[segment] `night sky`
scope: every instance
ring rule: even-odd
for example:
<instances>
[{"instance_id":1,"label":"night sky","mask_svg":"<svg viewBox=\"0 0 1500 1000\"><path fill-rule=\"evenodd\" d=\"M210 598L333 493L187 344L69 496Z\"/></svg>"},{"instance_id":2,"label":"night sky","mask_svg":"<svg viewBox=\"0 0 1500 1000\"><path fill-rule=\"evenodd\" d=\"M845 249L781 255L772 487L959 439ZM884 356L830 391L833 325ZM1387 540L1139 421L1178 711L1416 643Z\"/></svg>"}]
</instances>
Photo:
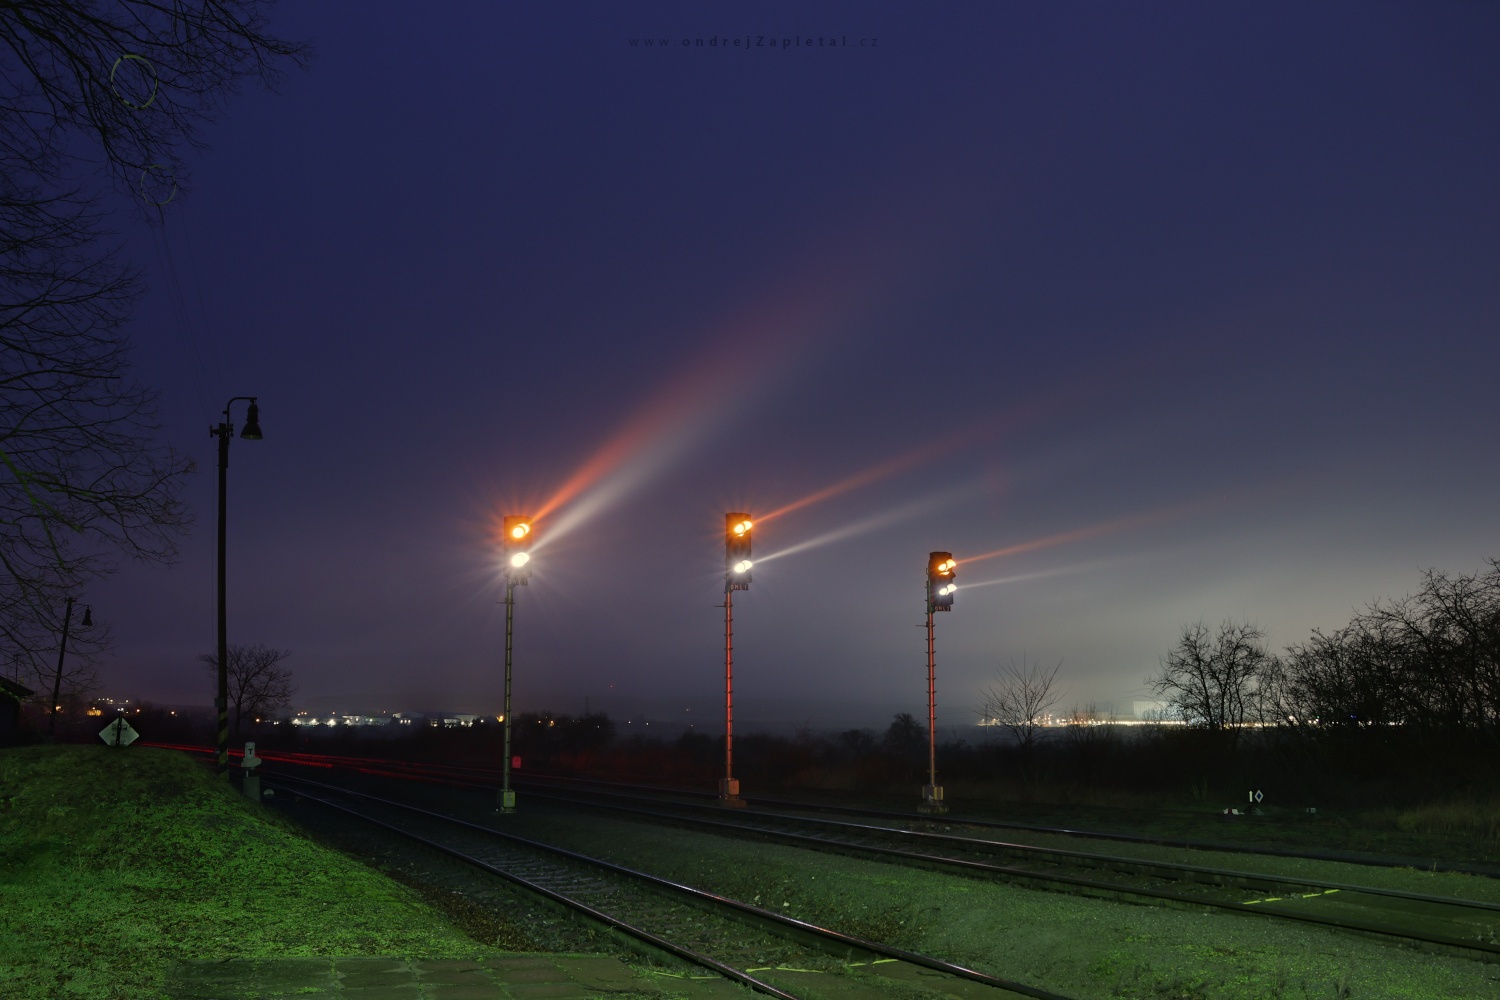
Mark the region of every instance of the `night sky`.
<instances>
[{"instance_id":1,"label":"night sky","mask_svg":"<svg viewBox=\"0 0 1500 1000\"><path fill-rule=\"evenodd\" d=\"M128 567L84 596L118 634L106 693L178 704L209 704L212 679L194 660L214 645L214 445L207 432L230 395L259 395L264 441L234 441L229 472L229 641L290 648L302 708L498 710L504 627L496 528L502 514L539 514L533 577L516 606L516 709L593 710L721 730L723 514L756 514L754 588L735 597L737 718L742 725L883 726L896 711L925 714L924 570L929 550L951 550L961 561L956 609L938 620L939 725L968 725L998 664L1061 661L1062 710L1092 702L1129 713L1184 623L1251 618L1277 649L1343 623L1364 603L1413 591L1426 567L1473 573L1500 553L1500 337L1500 8L1492 4L458 4L284 5L271 28L317 51L277 92L236 96L158 227L120 214L120 235L151 286L131 329L140 377L162 390L163 437L199 460L189 492L198 520L175 567Z\"/></svg>"}]
</instances>

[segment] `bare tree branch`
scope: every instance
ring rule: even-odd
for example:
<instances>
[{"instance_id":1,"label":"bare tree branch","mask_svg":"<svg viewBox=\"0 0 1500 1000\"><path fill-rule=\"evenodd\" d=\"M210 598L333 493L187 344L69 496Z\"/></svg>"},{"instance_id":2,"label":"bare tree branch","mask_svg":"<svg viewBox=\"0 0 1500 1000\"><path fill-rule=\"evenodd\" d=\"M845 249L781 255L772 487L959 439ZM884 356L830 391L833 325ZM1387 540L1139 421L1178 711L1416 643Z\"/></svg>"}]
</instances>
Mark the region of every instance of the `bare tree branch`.
<instances>
[{"instance_id":1,"label":"bare tree branch","mask_svg":"<svg viewBox=\"0 0 1500 1000\"><path fill-rule=\"evenodd\" d=\"M1054 686L1061 665L1060 661L1049 670L1024 659L1019 665L1013 661L996 671L996 681L983 690L980 714L986 721L1000 726L1011 735L1019 748L1024 780L1031 781L1035 747L1043 736L1050 711L1064 693Z\"/></svg>"},{"instance_id":2,"label":"bare tree branch","mask_svg":"<svg viewBox=\"0 0 1500 1000\"><path fill-rule=\"evenodd\" d=\"M238 741L243 731L244 718L263 717L288 706L296 688L291 671L280 665L292 652L257 644L249 646L230 645L228 649L227 670L230 701L233 709L233 740ZM215 655L205 653L198 658L210 672L217 673L218 661Z\"/></svg>"},{"instance_id":3,"label":"bare tree branch","mask_svg":"<svg viewBox=\"0 0 1500 1000\"><path fill-rule=\"evenodd\" d=\"M1260 684L1271 668L1272 658L1264 646L1264 633L1252 623L1226 620L1213 633L1202 621L1185 626L1175 647L1162 662L1161 671L1147 682L1188 724L1218 731L1260 720Z\"/></svg>"},{"instance_id":4,"label":"bare tree branch","mask_svg":"<svg viewBox=\"0 0 1500 1000\"><path fill-rule=\"evenodd\" d=\"M53 643L52 610L121 559L170 560L189 519L180 492L193 463L156 442L155 394L133 377L123 329L142 287L105 226L104 200L111 186L128 193L140 210L159 212L158 199L142 181L157 177L185 191L187 172L178 148L201 144L199 129L221 113L224 99L248 79L275 83L279 64L304 61L306 48L265 34L265 3L255 0L208 0L194 5L167 0L6 0L0 4L0 652L31 666Z\"/></svg>"}]
</instances>

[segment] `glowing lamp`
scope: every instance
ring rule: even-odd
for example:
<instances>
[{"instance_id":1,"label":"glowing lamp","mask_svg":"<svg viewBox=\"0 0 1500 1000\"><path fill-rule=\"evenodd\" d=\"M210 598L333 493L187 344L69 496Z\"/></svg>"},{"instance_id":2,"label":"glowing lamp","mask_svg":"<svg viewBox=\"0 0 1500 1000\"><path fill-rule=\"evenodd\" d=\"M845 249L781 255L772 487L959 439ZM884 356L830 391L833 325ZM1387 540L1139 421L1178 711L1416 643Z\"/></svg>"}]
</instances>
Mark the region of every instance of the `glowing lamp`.
<instances>
[{"instance_id":1,"label":"glowing lamp","mask_svg":"<svg viewBox=\"0 0 1500 1000\"><path fill-rule=\"evenodd\" d=\"M525 569L530 560L528 552L532 530L532 520L531 516L509 515L504 517L502 527L502 544L507 556L506 574L516 583L525 584L527 577Z\"/></svg>"},{"instance_id":2,"label":"glowing lamp","mask_svg":"<svg viewBox=\"0 0 1500 1000\"><path fill-rule=\"evenodd\" d=\"M726 592L736 590L748 590L750 583L752 537L753 521L748 513L740 512L726 513L725 530L726 556Z\"/></svg>"},{"instance_id":3,"label":"glowing lamp","mask_svg":"<svg viewBox=\"0 0 1500 1000\"><path fill-rule=\"evenodd\" d=\"M929 556L927 575L928 605L930 612L951 611L956 590L955 571L957 563L949 552L932 552Z\"/></svg>"}]
</instances>

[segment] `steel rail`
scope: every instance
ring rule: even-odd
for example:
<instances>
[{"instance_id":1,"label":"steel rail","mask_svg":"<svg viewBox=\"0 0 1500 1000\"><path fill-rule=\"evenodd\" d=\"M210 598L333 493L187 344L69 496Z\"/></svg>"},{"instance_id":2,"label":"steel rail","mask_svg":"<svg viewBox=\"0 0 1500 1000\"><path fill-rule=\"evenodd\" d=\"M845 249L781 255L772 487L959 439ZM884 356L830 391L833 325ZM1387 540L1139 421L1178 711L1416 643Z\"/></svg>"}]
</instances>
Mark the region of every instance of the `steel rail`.
<instances>
[{"instance_id":1,"label":"steel rail","mask_svg":"<svg viewBox=\"0 0 1500 1000\"><path fill-rule=\"evenodd\" d=\"M756 978L751 975L694 950L667 940L563 894L438 842L355 810L304 792L294 792L300 797L352 816L418 843L520 886L669 954L710 970L762 993L786 1000L802 1000L797 996ZM307 781L292 777L292 781Z\"/></svg>"},{"instance_id":2,"label":"steel rail","mask_svg":"<svg viewBox=\"0 0 1500 1000\"><path fill-rule=\"evenodd\" d=\"M1282 900L1232 902L1196 894L1054 873L1045 873L966 858L957 858L871 844L864 844L754 826L755 815L732 819L673 816L627 806L606 804L533 792L533 797L639 815L658 822L667 819L740 834L758 835L827 851L875 855L929 867L946 868L1022 880L1071 886L1095 894L1102 893L1116 898L1134 896L1180 905L1212 907L1230 912L1298 921L1473 954L1488 961L1500 961L1500 945L1478 936L1472 940L1417 930L1407 930L1356 918L1300 912L1255 904ZM1500 913L1500 905L1367 887L1326 883L1332 889L1370 895L1380 895L1436 906L1446 906ZM984 846L985 841L915 832L920 835ZM862 830L898 835L908 833L890 828L861 826ZM1224 871L1224 875L1237 876L1249 874ZM1287 879L1281 884L1296 884L1300 880ZM807 821L802 817L789 817L796 821ZM1143 862L1149 866L1167 863ZM1319 883L1305 882L1311 888Z\"/></svg>"},{"instance_id":3,"label":"steel rail","mask_svg":"<svg viewBox=\"0 0 1500 1000\"><path fill-rule=\"evenodd\" d=\"M726 821L704 820L753 829L752 823L765 819L822 826L1000 852L1024 854L1047 859L1062 859L1065 863L1080 862L1089 867L1134 869L1139 873L1150 872L1174 881L1196 881L1217 885L1236 883L1242 887L1276 891L1335 890L1428 904L1472 909L1500 914L1500 903L1433 895L1386 888L1180 863L983 839L929 831L905 829L775 812L755 811ZM597 793L616 798L725 815L712 805L667 802L613 792ZM535 794L552 800L595 805L587 800L546 793ZM628 810L655 815L645 810Z\"/></svg>"},{"instance_id":4,"label":"steel rail","mask_svg":"<svg viewBox=\"0 0 1500 1000\"><path fill-rule=\"evenodd\" d=\"M951 813L937 821L906 812L749 796L742 797L748 804L919 822L936 822L946 826L969 826L984 829L1005 829L1209 852L1350 864L1380 868L1406 868L1500 879L1500 868L1449 863L1436 860L1372 856L1355 852L1311 851L1186 840L1123 833L969 818ZM495 769L475 766L423 764L380 758L367 758L265 750L259 755L267 761L332 769L350 770L374 776L410 778L461 786L494 788L482 780L499 772ZM559 775L533 776L513 779L520 784L544 785L563 782L599 786L625 796L638 790L710 800L717 798L716 793L667 786L645 785ZM214 753L210 748L162 743L141 743L145 745L201 753ZM449 778L435 777L437 772L448 772Z\"/></svg>"},{"instance_id":5,"label":"steel rail","mask_svg":"<svg viewBox=\"0 0 1500 1000\"><path fill-rule=\"evenodd\" d=\"M570 850L504 832L443 813L306 778L282 775L267 782L284 781L312 785L427 817L614 873L720 908L727 908L794 933L820 940L842 952L857 949L937 971L966 980L1041 1000L1071 1000L1063 995L984 973L955 963L840 932L768 910L744 902ZM440 844L345 807L325 803L399 834L415 839L516 882L525 881ZM632 934L618 919L602 915L613 926ZM555 895L559 901L567 901L562 895L537 887L541 891ZM568 905L581 909L583 905L569 900ZM761 982L749 977L746 985ZM763 984L769 992L778 988ZM734 969L739 976L750 976Z\"/></svg>"},{"instance_id":6,"label":"steel rail","mask_svg":"<svg viewBox=\"0 0 1500 1000\"><path fill-rule=\"evenodd\" d=\"M996 829L1010 829L1072 837L1205 851L1353 864L1371 867L1406 868L1500 879L1500 867L1443 862L1439 860L1382 856L1353 852L1302 850L1264 846L1257 847L1210 841L1196 841L1117 832L1053 826L967 817L951 812L939 820L919 816L910 811L885 810L867 807L835 805L757 796L745 796L745 802L755 805L855 815ZM524 780L533 783L566 782L601 786L606 788L650 791L694 798L712 799L712 794L696 789L626 783L564 775L533 775Z\"/></svg>"}]
</instances>

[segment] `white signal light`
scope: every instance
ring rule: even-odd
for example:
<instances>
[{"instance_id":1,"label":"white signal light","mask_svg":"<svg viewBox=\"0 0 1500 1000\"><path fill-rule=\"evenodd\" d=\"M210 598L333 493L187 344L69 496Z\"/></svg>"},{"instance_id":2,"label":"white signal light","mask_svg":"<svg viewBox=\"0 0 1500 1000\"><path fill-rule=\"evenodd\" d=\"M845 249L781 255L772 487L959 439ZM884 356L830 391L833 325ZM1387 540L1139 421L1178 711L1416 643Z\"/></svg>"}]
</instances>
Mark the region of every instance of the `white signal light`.
<instances>
[{"instance_id":1,"label":"white signal light","mask_svg":"<svg viewBox=\"0 0 1500 1000\"><path fill-rule=\"evenodd\" d=\"M511 567L519 568L527 564L530 558L528 554L524 552L520 552L513 554L510 560Z\"/></svg>"}]
</instances>

